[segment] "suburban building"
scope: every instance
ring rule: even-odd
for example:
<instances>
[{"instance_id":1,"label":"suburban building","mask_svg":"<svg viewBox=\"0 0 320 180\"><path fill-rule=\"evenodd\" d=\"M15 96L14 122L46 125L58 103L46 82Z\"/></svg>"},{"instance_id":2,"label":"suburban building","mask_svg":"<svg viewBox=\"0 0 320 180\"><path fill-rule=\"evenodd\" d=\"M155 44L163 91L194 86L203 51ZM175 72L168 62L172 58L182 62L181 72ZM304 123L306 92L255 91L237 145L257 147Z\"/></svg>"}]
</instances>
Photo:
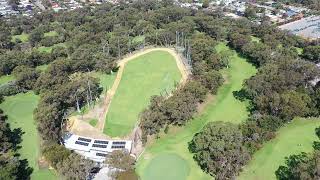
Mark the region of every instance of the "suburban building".
<instances>
[{"instance_id":1,"label":"suburban building","mask_svg":"<svg viewBox=\"0 0 320 180\"><path fill-rule=\"evenodd\" d=\"M292 33L296 35L298 35L307 39L313 40L318 39L320 38L320 16L312 16L305 18L289 23L278 27L283 30L287 30Z\"/></svg>"},{"instance_id":2,"label":"suburban building","mask_svg":"<svg viewBox=\"0 0 320 180\"><path fill-rule=\"evenodd\" d=\"M64 146L68 149L72 150L88 159L101 163L104 162L109 153L110 153L115 150L123 150L129 152L127 153L131 153L132 141L124 140L115 140L95 139L87 137L84 137L69 133L66 133L63 139Z\"/></svg>"}]
</instances>

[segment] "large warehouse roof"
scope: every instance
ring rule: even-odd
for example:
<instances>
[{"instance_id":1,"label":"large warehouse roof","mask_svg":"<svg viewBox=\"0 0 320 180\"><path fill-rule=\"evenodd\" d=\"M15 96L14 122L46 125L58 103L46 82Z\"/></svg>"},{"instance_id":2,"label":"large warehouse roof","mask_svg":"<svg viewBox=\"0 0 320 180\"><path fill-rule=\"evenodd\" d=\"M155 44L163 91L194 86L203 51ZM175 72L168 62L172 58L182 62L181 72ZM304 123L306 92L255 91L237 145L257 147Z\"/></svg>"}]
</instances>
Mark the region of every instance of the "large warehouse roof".
<instances>
[{"instance_id":1,"label":"large warehouse roof","mask_svg":"<svg viewBox=\"0 0 320 180\"><path fill-rule=\"evenodd\" d=\"M316 39L320 38L320 16L309 16L311 17L304 18L300 20L296 21L280 26L278 27L283 30L287 30L292 33L303 37L306 38L312 39Z\"/></svg>"}]
</instances>

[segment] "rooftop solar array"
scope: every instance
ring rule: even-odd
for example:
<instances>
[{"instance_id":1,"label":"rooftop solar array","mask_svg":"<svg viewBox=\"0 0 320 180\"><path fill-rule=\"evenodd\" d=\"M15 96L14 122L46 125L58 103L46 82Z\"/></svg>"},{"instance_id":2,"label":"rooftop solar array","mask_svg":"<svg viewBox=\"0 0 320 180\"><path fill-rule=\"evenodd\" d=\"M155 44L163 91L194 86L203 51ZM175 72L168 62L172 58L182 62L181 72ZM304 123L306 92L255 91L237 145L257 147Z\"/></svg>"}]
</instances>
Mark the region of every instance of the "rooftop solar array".
<instances>
[{"instance_id":1,"label":"rooftop solar array","mask_svg":"<svg viewBox=\"0 0 320 180\"><path fill-rule=\"evenodd\" d=\"M103 144L108 144L109 142L108 141L98 140L94 140L94 143Z\"/></svg>"},{"instance_id":2,"label":"rooftop solar array","mask_svg":"<svg viewBox=\"0 0 320 180\"><path fill-rule=\"evenodd\" d=\"M126 147L122 145L116 145L111 147L113 149L122 149Z\"/></svg>"},{"instance_id":3,"label":"rooftop solar array","mask_svg":"<svg viewBox=\"0 0 320 180\"><path fill-rule=\"evenodd\" d=\"M107 155L108 154L100 153L96 153L96 156L106 157Z\"/></svg>"},{"instance_id":4,"label":"rooftop solar array","mask_svg":"<svg viewBox=\"0 0 320 180\"><path fill-rule=\"evenodd\" d=\"M89 144L90 143L80 142L82 141L77 141L74 143L80 145L84 146L88 146Z\"/></svg>"},{"instance_id":5,"label":"rooftop solar array","mask_svg":"<svg viewBox=\"0 0 320 180\"><path fill-rule=\"evenodd\" d=\"M69 149L73 150L77 153L86 157L87 158L92 160L96 162L104 162L106 157L110 153L115 150L125 150L129 152L131 152L132 141L128 140L114 140L116 141L111 140L97 139L71 134L69 136L65 136L64 142L64 146Z\"/></svg>"},{"instance_id":6,"label":"rooftop solar array","mask_svg":"<svg viewBox=\"0 0 320 180\"><path fill-rule=\"evenodd\" d=\"M107 148L107 145L95 144L93 144L92 147L105 148Z\"/></svg>"},{"instance_id":7,"label":"rooftop solar array","mask_svg":"<svg viewBox=\"0 0 320 180\"><path fill-rule=\"evenodd\" d=\"M115 141L111 144L126 144L126 142L120 141Z\"/></svg>"},{"instance_id":8,"label":"rooftop solar array","mask_svg":"<svg viewBox=\"0 0 320 180\"><path fill-rule=\"evenodd\" d=\"M77 139L80 141L91 142L91 139L80 137Z\"/></svg>"}]
</instances>

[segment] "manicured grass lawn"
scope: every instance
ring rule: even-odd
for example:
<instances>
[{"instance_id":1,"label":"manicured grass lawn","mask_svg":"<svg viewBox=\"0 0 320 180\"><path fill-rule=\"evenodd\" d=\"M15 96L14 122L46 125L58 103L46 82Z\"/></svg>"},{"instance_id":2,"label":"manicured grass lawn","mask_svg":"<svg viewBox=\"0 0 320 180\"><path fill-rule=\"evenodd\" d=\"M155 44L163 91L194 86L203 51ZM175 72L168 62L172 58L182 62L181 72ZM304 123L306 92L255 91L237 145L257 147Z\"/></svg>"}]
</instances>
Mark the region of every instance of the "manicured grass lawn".
<instances>
[{"instance_id":1,"label":"manicured grass lawn","mask_svg":"<svg viewBox=\"0 0 320 180\"><path fill-rule=\"evenodd\" d=\"M14 76L12 75L4 75L0 77L0 85L8 83L10 81L14 80Z\"/></svg>"},{"instance_id":2,"label":"manicured grass lawn","mask_svg":"<svg viewBox=\"0 0 320 180\"><path fill-rule=\"evenodd\" d=\"M169 133L161 137L151 144L147 146L145 151L136 164L137 172L143 180L176 180L173 178L167 178L166 172L163 172L151 177L149 175L154 162L164 153L174 154L185 160L185 165L188 166L189 172L187 179L192 180L209 180L213 178L202 171L198 164L194 161L193 156L188 149L188 143L192 140L193 136L203 128L205 124L211 121L227 121L237 123L239 123L247 119L248 113L246 109L248 103L241 102L234 98L233 91L241 90L243 81L256 73L256 69L250 64L235 54L235 55L230 58L230 68L223 71L224 76L227 77L226 83L220 88L214 101L210 102L205 108L202 114L190 121L183 127L179 128L174 131L169 130ZM176 165L173 163L165 163L163 168L170 169L177 169ZM216 47L217 51L228 50L228 47L222 43ZM182 178L186 172L177 171L180 175Z\"/></svg>"},{"instance_id":3,"label":"manicured grass lawn","mask_svg":"<svg viewBox=\"0 0 320 180\"><path fill-rule=\"evenodd\" d=\"M39 139L35 123L33 119L33 112L37 105L39 97L30 92L27 93L14 95L16 96L5 97L5 101L1 104L0 103L0 108L3 109L5 114L8 115L9 121L11 128L21 128L22 132L25 132L22 136L22 143L20 144L22 148L18 150L21 155L21 157L27 159L30 167L34 168L31 178L36 180L40 180L44 179L48 180L52 179L56 179L55 175L47 169L41 169L40 171L37 161L40 154Z\"/></svg>"},{"instance_id":4,"label":"manicured grass lawn","mask_svg":"<svg viewBox=\"0 0 320 180\"><path fill-rule=\"evenodd\" d=\"M95 127L98 121L97 119L91 119L89 122L90 125L94 127Z\"/></svg>"},{"instance_id":5,"label":"manicured grass lawn","mask_svg":"<svg viewBox=\"0 0 320 180\"><path fill-rule=\"evenodd\" d=\"M58 33L55 31L50 31L45 33L44 32L44 37L47 37L58 36Z\"/></svg>"},{"instance_id":6,"label":"manicured grass lawn","mask_svg":"<svg viewBox=\"0 0 320 180\"><path fill-rule=\"evenodd\" d=\"M59 46L63 47L67 46L63 43L59 43L57 44L56 44L52 46L48 47L42 46L38 47L38 51L42 52L51 53L53 48L54 47Z\"/></svg>"},{"instance_id":7,"label":"manicured grass lawn","mask_svg":"<svg viewBox=\"0 0 320 180\"><path fill-rule=\"evenodd\" d=\"M285 161L285 157L302 152L310 152L313 150L312 145L313 141L318 140L315 134L315 128L320 126L320 118L307 119L297 118L292 122L281 128L277 133L276 138L264 144L264 146L257 152L255 154L249 165L247 165L242 173L238 179L249 180L265 180L276 179L275 172L280 165L284 165Z\"/></svg>"},{"instance_id":8,"label":"manicured grass lawn","mask_svg":"<svg viewBox=\"0 0 320 180\"><path fill-rule=\"evenodd\" d=\"M190 170L188 166L186 161L179 156L175 154L173 154L164 153L159 155L151 161L150 165L147 167L146 172L145 179L156 179L160 176L161 176L163 180L167 180L171 179L178 180L184 180L186 179L188 175ZM167 165L170 164L170 166ZM176 168L171 168L174 167Z\"/></svg>"},{"instance_id":9,"label":"manicured grass lawn","mask_svg":"<svg viewBox=\"0 0 320 180\"><path fill-rule=\"evenodd\" d=\"M12 37L11 41L14 42L17 40L15 39L20 39L23 43L27 42L29 39L29 35L25 33L20 34L22 35L16 35L12 36Z\"/></svg>"},{"instance_id":10,"label":"manicured grass lawn","mask_svg":"<svg viewBox=\"0 0 320 180\"><path fill-rule=\"evenodd\" d=\"M170 92L174 87L175 82L179 82L181 78L181 75L177 67L174 57L167 52L163 51L153 51L128 62L125 67L119 86L111 103L106 119L104 133L111 136L125 136L132 130L137 122L139 114L149 103L151 95L158 95L166 91Z\"/></svg>"}]
</instances>

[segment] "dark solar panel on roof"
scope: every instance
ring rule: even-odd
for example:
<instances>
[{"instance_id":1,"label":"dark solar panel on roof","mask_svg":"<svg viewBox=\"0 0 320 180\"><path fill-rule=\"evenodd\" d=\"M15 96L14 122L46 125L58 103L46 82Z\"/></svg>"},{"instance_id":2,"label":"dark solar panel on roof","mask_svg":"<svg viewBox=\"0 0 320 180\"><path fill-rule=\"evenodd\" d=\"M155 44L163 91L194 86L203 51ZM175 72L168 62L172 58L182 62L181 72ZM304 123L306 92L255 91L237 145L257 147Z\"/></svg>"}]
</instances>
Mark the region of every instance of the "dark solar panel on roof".
<instances>
[{"instance_id":1,"label":"dark solar panel on roof","mask_svg":"<svg viewBox=\"0 0 320 180\"><path fill-rule=\"evenodd\" d=\"M119 141L115 141L111 144L126 144L126 142Z\"/></svg>"},{"instance_id":2,"label":"dark solar panel on roof","mask_svg":"<svg viewBox=\"0 0 320 180\"><path fill-rule=\"evenodd\" d=\"M108 144L109 142L108 141L98 140L94 140L94 143L103 144Z\"/></svg>"},{"instance_id":3,"label":"dark solar panel on roof","mask_svg":"<svg viewBox=\"0 0 320 180\"><path fill-rule=\"evenodd\" d=\"M90 145L89 144L89 143L82 142L80 141L76 141L75 144L86 146Z\"/></svg>"},{"instance_id":4,"label":"dark solar panel on roof","mask_svg":"<svg viewBox=\"0 0 320 180\"><path fill-rule=\"evenodd\" d=\"M107 145L95 144L93 144L92 147L105 148L107 148Z\"/></svg>"},{"instance_id":5,"label":"dark solar panel on roof","mask_svg":"<svg viewBox=\"0 0 320 180\"><path fill-rule=\"evenodd\" d=\"M121 145L120 145L116 145L111 147L113 149L122 149L126 147Z\"/></svg>"},{"instance_id":6,"label":"dark solar panel on roof","mask_svg":"<svg viewBox=\"0 0 320 180\"><path fill-rule=\"evenodd\" d=\"M90 139L79 137L78 140L87 142L91 142L91 139Z\"/></svg>"},{"instance_id":7,"label":"dark solar panel on roof","mask_svg":"<svg viewBox=\"0 0 320 180\"><path fill-rule=\"evenodd\" d=\"M96 153L96 156L106 157L107 155L108 154L100 153Z\"/></svg>"}]
</instances>

